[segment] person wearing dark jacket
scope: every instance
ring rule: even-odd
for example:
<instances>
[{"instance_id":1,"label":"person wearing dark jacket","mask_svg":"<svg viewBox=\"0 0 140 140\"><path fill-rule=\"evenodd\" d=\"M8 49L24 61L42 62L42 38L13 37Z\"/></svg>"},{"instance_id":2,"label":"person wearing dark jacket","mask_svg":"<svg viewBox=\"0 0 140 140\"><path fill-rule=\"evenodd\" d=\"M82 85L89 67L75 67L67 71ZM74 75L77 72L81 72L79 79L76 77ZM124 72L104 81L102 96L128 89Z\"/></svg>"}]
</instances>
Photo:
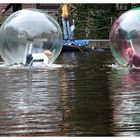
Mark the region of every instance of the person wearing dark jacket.
<instances>
[{"instance_id":1,"label":"person wearing dark jacket","mask_svg":"<svg viewBox=\"0 0 140 140\"><path fill-rule=\"evenodd\" d=\"M1 13L5 13L7 11L11 8L12 8L12 11L15 12L22 9L22 4L18 3L12 3L8 4L6 8L1 11Z\"/></svg>"}]
</instances>

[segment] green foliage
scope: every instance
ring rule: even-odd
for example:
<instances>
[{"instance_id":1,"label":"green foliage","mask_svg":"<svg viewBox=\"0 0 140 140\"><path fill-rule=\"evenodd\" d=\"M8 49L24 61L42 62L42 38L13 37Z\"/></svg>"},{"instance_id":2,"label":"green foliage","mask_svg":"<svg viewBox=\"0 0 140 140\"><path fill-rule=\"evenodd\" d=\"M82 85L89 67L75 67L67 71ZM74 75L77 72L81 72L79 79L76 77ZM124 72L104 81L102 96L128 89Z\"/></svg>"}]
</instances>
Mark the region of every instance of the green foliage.
<instances>
[{"instance_id":1,"label":"green foliage","mask_svg":"<svg viewBox=\"0 0 140 140\"><path fill-rule=\"evenodd\" d=\"M75 20L75 24L76 28L75 33L75 37L78 38L98 39L107 39L109 35L110 30L112 25L112 20L115 19L116 13L117 13L115 4L75 4L76 10L73 15L73 17Z\"/></svg>"}]
</instances>

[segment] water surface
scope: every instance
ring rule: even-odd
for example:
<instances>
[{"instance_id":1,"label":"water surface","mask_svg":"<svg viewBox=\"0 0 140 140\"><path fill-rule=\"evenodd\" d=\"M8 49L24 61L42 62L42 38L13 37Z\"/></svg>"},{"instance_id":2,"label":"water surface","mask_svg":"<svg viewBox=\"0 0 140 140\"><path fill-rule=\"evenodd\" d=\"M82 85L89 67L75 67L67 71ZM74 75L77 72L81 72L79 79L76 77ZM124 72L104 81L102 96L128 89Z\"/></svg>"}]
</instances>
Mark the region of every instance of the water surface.
<instances>
[{"instance_id":1,"label":"water surface","mask_svg":"<svg viewBox=\"0 0 140 140\"><path fill-rule=\"evenodd\" d=\"M134 73L124 69L116 67L114 59L109 51L105 51L101 52L93 52L87 53L78 52L62 53L56 62L56 64L47 68L42 67L40 68L30 68L4 67L1 63L0 72L0 135L3 136L140 136L140 73L136 72Z\"/></svg>"}]
</instances>

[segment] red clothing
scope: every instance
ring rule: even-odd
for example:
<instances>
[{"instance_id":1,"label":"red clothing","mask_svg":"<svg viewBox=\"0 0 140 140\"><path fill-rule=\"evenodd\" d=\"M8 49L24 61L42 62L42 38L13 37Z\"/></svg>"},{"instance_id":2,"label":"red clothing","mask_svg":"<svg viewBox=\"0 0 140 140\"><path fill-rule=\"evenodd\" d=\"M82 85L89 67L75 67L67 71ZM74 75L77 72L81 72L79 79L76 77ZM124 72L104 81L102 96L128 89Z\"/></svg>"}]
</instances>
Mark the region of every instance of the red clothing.
<instances>
[{"instance_id":1,"label":"red clothing","mask_svg":"<svg viewBox=\"0 0 140 140\"><path fill-rule=\"evenodd\" d=\"M132 65L130 66L134 65L136 67L140 67L140 57L136 54L134 54L130 60L128 64L128 65Z\"/></svg>"}]
</instances>

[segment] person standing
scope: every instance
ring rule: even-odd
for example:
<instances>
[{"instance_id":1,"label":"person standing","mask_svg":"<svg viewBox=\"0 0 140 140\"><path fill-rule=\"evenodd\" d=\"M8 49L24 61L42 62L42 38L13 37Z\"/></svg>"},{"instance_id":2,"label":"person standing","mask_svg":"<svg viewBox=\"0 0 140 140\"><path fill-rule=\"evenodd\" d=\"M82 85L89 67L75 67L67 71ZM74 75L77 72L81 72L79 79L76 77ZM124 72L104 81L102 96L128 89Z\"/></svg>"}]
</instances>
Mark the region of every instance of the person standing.
<instances>
[{"instance_id":1,"label":"person standing","mask_svg":"<svg viewBox=\"0 0 140 140\"><path fill-rule=\"evenodd\" d=\"M70 15L75 9L75 7L71 5L65 4L63 4L61 8L62 12L61 14L62 20L63 30L64 38L65 40L69 39L73 39L73 33L72 33L69 21ZM70 9L70 7L72 8L74 9Z\"/></svg>"},{"instance_id":2,"label":"person standing","mask_svg":"<svg viewBox=\"0 0 140 140\"><path fill-rule=\"evenodd\" d=\"M6 8L1 11L1 13L5 13L7 11L11 8L12 8L12 11L15 12L22 9L22 4L20 3L12 3L8 4Z\"/></svg>"}]
</instances>

